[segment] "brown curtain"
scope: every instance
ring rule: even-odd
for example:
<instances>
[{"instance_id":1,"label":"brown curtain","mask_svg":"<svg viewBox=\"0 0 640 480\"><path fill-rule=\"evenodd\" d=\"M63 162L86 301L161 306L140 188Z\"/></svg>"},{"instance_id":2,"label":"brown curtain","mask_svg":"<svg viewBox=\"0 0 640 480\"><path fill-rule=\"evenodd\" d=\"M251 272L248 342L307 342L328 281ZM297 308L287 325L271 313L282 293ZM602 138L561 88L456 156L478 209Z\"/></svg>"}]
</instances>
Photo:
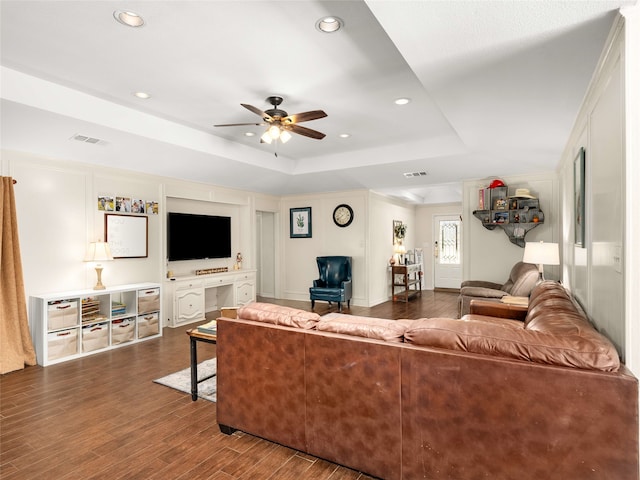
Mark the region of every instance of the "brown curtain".
<instances>
[{"instance_id":1,"label":"brown curtain","mask_svg":"<svg viewBox=\"0 0 640 480\"><path fill-rule=\"evenodd\" d=\"M23 369L25 365L36 365L36 357L29 331L21 258L18 237L18 230L16 209L12 177L0 177L1 181L0 186L0 373L4 374L16 370Z\"/></svg>"}]
</instances>

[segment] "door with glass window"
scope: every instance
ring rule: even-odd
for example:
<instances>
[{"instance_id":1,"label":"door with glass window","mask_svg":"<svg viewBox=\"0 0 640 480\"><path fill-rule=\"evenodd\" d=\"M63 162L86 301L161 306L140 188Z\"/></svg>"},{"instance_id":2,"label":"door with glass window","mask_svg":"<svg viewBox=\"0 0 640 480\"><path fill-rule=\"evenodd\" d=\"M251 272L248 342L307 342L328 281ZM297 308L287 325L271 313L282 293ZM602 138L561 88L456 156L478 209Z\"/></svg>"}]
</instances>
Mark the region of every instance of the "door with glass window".
<instances>
[{"instance_id":1,"label":"door with glass window","mask_svg":"<svg viewBox=\"0 0 640 480\"><path fill-rule=\"evenodd\" d=\"M456 215L436 215L434 218L434 243L433 247L434 263L434 288L460 288L462 275L461 260L461 256L462 248L461 244L462 234L461 230L462 226L460 216Z\"/></svg>"}]
</instances>

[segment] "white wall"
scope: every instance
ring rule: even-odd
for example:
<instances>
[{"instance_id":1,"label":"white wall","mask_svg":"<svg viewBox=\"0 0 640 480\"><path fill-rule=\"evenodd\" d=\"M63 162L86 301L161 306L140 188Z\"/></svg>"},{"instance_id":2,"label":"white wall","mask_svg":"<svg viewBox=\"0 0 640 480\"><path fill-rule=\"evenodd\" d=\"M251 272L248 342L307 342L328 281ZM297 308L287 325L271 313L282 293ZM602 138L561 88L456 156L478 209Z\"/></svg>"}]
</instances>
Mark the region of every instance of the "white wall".
<instances>
[{"instance_id":1,"label":"white wall","mask_svg":"<svg viewBox=\"0 0 640 480\"><path fill-rule=\"evenodd\" d=\"M87 165L69 162L62 162L3 151L2 161L6 171L17 180L15 189L21 250L27 295L77 289L92 288L96 281L96 273L93 264L84 263L83 259L88 242L104 238L104 212L98 210L97 196L102 194L123 195L160 202L162 198L161 183L156 179L122 174L118 171L91 167ZM148 215L148 258L119 259L104 264L102 279L105 286L149 281L158 282L163 273L163 265L160 261L162 249L162 228L160 215Z\"/></svg>"},{"instance_id":2,"label":"white wall","mask_svg":"<svg viewBox=\"0 0 640 480\"><path fill-rule=\"evenodd\" d=\"M637 137L637 132L631 134L625 118L625 107L637 111L638 107L625 100L625 83L630 81L625 68L625 26L621 18L614 26L564 152L560 172L564 191L562 211L565 216L563 224L564 254L566 258L563 278L599 329L613 341L627 364L633 369L634 367L627 359L640 342L640 338L632 339L628 325L636 319L627 315L625 299L629 296L637 303L637 292L630 292L624 278L637 275L639 265L632 265L626 257L627 227L636 225L640 219L629 217L628 208L636 208L629 202L626 175L629 166L638 162L626 156L626 139ZM585 248L574 246L574 159L581 146L586 150L585 200L586 206ZM640 80L636 74L635 86Z\"/></svg>"},{"instance_id":3,"label":"white wall","mask_svg":"<svg viewBox=\"0 0 640 480\"><path fill-rule=\"evenodd\" d=\"M368 237L369 249L369 305L375 305L391 299L391 276L389 266L389 260L394 253L393 238L393 221L398 220L407 225L407 230L404 244L407 249L415 248L415 239L416 233L419 229L415 217L415 207L400 201L371 192L368 197L369 209L368 215L369 221Z\"/></svg>"},{"instance_id":4,"label":"white wall","mask_svg":"<svg viewBox=\"0 0 640 480\"><path fill-rule=\"evenodd\" d=\"M352 257L352 280L353 292L352 305L367 305L367 247L366 243L367 219L367 191L350 191L336 193L305 195L283 197L281 201L281 223L280 228L282 269L281 276L281 290L277 297L298 300L309 300L309 288L318 276L316 256L343 255ZM290 238L290 209L311 207L311 238ZM332 217L335 207L343 203L349 204L354 212L354 221L347 227L341 228L334 224Z\"/></svg>"}]
</instances>

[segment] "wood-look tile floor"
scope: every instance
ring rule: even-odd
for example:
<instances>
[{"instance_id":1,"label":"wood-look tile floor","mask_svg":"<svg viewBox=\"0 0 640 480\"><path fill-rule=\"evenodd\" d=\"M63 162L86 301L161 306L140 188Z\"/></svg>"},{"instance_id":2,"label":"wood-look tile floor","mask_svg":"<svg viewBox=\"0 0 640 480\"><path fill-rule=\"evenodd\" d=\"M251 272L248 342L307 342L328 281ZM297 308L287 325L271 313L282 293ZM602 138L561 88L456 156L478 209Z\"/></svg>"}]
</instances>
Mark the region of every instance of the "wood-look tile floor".
<instances>
[{"instance_id":1,"label":"wood-look tile floor","mask_svg":"<svg viewBox=\"0 0 640 480\"><path fill-rule=\"evenodd\" d=\"M0 479L5 480L30 479L128 479L253 479L295 480L308 479L371 479L367 475L241 432L228 436L220 433L216 420L215 404L204 400L191 401L190 395L153 383L155 379L189 366L189 343L185 330L190 327L165 328L162 338L156 339L44 368L37 366L0 376ZM456 293L424 291L422 296L407 303L386 302L371 308L353 306L344 313L384 318L456 317ZM198 347L199 360L215 356L215 345L200 343ZM270 302L310 310L310 303L264 299ZM317 302L315 311L322 314L332 311L325 302Z\"/></svg>"}]
</instances>

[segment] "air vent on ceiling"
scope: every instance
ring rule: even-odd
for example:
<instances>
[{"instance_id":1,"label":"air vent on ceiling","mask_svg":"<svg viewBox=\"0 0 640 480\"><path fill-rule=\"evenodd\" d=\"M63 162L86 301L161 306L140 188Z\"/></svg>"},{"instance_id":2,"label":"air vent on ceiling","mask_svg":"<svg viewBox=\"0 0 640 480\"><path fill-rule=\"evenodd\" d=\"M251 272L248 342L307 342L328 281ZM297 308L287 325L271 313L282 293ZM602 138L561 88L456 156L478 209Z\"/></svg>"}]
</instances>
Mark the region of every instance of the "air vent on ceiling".
<instances>
[{"instance_id":1,"label":"air vent on ceiling","mask_svg":"<svg viewBox=\"0 0 640 480\"><path fill-rule=\"evenodd\" d=\"M84 142L84 143L97 144L101 142L101 140L100 139L86 136L84 135L76 134L71 137L71 138L77 141Z\"/></svg>"},{"instance_id":2,"label":"air vent on ceiling","mask_svg":"<svg viewBox=\"0 0 640 480\"><path fill-rule=\"evenodd\" d=\"M426 176L429 174L425 171L421 171L419 172L410 172L404 173L404 176L407 178L420 177Z\"/></svg>"}]
</instances>

